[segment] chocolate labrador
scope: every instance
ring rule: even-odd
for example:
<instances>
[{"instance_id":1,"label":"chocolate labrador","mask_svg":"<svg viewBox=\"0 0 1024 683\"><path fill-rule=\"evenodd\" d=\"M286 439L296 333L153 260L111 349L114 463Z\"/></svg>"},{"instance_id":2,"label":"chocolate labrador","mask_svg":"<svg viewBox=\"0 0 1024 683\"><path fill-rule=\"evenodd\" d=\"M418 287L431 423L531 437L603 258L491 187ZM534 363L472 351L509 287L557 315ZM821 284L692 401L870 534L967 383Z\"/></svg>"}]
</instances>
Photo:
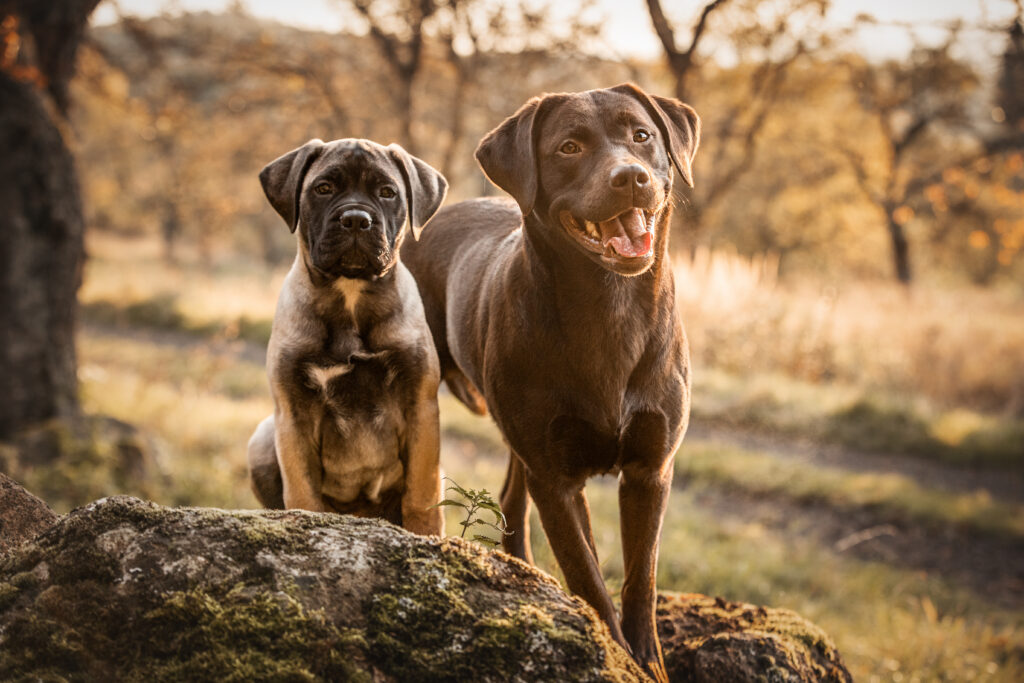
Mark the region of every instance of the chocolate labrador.
<instances>
[{"instance_id":1,"label":"chocolate labrador","mask_svg":"<svg viewBox=\"0 0 1024 683\"><path fill-rule=\"evenodd\" d=\"M382 517L417 533L441 534L444 526L440 510L432 507L440 498L438 408L439 365L415 282L397 256L408 224L415 238L443 201L448 185L441 174L397 145L383 146L367 140L347 139L325 143L316 139L268 164L259 175L267 198L297 236L297 255L280 293L267 355L267 368L276 411L259 425L249 443L248 458L253 489L260 503L269 508L296 508Z\"/></svg>"},{"instance_id":2,"label":"chocolate labrador","mask_svg":"<svg viewBox=\"0 0 1024 683\"><path fill-rule=\"evenodd\" d=\"M694 109L676 100L649 95L630 83L608 89L533 98L482 140L475 154L487 177L516 200L482 199L463 202L438 212L421 242L406 244L402 256L417 280L440 360L442 376L455 394L479 414L489 410L512 450L501 502L511 534L504 541L507 552L530 560L527 507L531 496L570 590L595 606L615 637L657 681L667 680L654 621L656 564L661 527L672 477L673 459L689 420L690 378L687 341L676 310L668 248L673 167L688 185L701 127ZM625 577L620 621L601 577L584 490L585 479L598 474L618 474Z\"/></svg>"}]
</instances>

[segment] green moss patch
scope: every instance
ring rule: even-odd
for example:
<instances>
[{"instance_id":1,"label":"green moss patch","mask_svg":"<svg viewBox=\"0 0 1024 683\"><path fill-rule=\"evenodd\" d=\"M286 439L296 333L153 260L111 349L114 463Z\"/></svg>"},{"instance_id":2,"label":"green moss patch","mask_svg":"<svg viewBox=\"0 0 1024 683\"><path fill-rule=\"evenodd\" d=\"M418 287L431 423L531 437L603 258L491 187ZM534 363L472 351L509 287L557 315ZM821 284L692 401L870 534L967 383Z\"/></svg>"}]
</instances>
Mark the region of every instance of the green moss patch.
<instances>
[{"instance_id":1,"label":"green moss patch","mask_svg":"<svg viewBox=\"0 0 1024 683\"><path fill-rule=\"evenodd\" d=\"M6 680L26 677L79 679L83 677L113 680L210 680L233 681L272 680L372 680L362 665L361 637L359 632L340 629L326 620L322 612L305 610L299 602L285 594L252 593L239 586L229 589L203 589L168 593L154 600L152 606L139 617L136 606L104 602L103 590L94 585L91 590L80 584L73 590L51 590L38 595L32 609L11 621L5 630L0 677Z\"/></svg>"},{"instance_id":2,"label":"green moss patch","mask_svg":"<svg viewBox=\"0 0 1024 683\"><path fill-rule=\"evenodd\" d=\"M144 614L139 624L149 645L146 661L133 665L130 659L122 660L131 678L166 680L220 680L225 681L280 680L322 680L370 681L372 677L363 664L363 640L359 630L339 628L327 620L322 610L307 611L297 600L286 594L252 593L240 585L223 594L201 589L167 594L160 605Z\"/></svg>"}]
</instances>

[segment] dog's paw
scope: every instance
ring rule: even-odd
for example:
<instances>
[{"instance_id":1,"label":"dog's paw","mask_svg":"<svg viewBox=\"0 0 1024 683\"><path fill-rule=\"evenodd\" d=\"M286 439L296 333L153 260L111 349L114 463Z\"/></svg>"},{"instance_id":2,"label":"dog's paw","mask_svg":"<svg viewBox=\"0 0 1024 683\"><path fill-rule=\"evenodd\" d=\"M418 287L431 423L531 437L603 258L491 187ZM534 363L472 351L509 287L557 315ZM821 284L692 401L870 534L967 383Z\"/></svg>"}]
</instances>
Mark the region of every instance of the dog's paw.
<instances>
[{"instance_id":1,"label":"dog's paw","mask_svg":"<svg viewBox=\"0 0 1024 683\"><path fill-rule=\"evenodd\" d=\"M443 515L439 509L429 509L427 510L413 513L403 512L403 527L408 531L421 535L429 535L444 536L444 519Z\"/></svg>"},{"instance_id":2,"label":"dog's paw","mask_svg":"<svg viewBox=\"0 0 1024 683\"><path fill-rule=\"evenodd\" d=\"M637 661L651 679L657 683L669 683L668 675L663 663L657 659L645 661Z\"/></svg>"}]
</instances>

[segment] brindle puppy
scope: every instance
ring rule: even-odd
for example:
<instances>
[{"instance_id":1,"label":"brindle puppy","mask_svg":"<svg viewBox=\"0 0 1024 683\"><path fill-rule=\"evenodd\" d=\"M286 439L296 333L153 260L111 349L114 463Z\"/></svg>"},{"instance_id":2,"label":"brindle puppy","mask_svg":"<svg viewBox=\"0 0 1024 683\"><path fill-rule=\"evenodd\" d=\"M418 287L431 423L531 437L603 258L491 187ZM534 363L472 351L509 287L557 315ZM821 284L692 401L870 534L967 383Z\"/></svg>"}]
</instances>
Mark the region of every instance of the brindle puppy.
<instances>
[{"instance_id":1,"label":"brindle puppy","mask_svg":"<svg viewBox=\"0 0 1024 683\"><path fill-rule=\"evenodd\" d=\"M691 185L691 163L698 145L699 119L691 108L677 100L650 96L629 83L609 89L534 98L483 139L475 154L487 176L517 201L487 199L464 202L439 212L422 242L406 245L403 256L419 285L445 379L455 394L478 412L490 411L513 451L501 501L512 535L505 538L505 550L528 560L527 491L534 501L569 588L596 608L615 636L658 681L667 680L654 624L655 571L660 531L673 472L672 459L688 424L690 389L688 346L675 306L673 277L668 251L673 165L685 182ZM601 577L583 487L588 476L618 473L625 576L621 624Z\"/></svg>"},{"instance_id":2,"label":"brindle puppy","mask_svg":"<svg viewBox=\"0 0 1024 683\"><path fill-rule=\"evenodd\" d=\"M409 224L418 240L422 225L438 210L448 186L440 173L394 144L387 148L367 140L344 139L326 143L316 139L270 163L259 175L267 198L297 236L297 255L280 294L266 361L276 411L259 425L250 441L248 455L253 490L263 506L379 516L417 533L440 534L444 530L440 510L430 508L440 498L438 409L439 366L415 283L397 255Z\"/></svg>"}]
</instances>

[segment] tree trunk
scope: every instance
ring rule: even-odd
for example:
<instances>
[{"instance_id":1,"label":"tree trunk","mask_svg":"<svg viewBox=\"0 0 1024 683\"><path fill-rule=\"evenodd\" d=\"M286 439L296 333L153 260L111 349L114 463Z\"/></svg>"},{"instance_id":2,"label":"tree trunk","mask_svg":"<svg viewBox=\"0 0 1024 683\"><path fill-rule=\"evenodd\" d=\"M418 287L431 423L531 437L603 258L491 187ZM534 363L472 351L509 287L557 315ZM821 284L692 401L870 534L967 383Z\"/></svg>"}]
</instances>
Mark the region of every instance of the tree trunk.
<instances>
[{"instance_id":1,"label":"tree trunk","mask_svg":"<svg viewBox=\"0 0 1024 683\"><path fill-rule=\"evenodd\" d=\"M79 413L74 334L78 290L84 257L82 208L73 160L35 85L17 80L0 70L0 170L0 289L0 438L10 437L19 428L51 418L72 417Z\"/></svg>"},{"instance_id":2,"label":"tree trunk","mask_svg":"<svg viewBox=\"0 0 1024 683\"><path fill-rule=\"evenodd\" d=\"M0 290L0 439L7 439L29 425L54 418L75 418L79 411L74 335L77 299L84 257L82 209L74 162L51 111L63 117L68 106L68 85L74 70L75 55L89 16L99 0L0 0L6 49L0 57ZM54 106L49 108L42 98L50 97Z\"/></svg>"},{"instance_id":3,"label":"tree trunk","mask_svg":"<svg viewBox=\"0 0 1024 683\"><path fill-rule=\"evenodd\" d=\"M895 276L899 282L906 285L910 283L912 278L909 257L909 244L906 238L902 225L893 220L889 211L888 228L891 240L894 271Z\"/></svg>"},{"instance_id":4,"label":"tree trunk","mask_svg":"<svg viewBox=\"0 0 1024 683\"><path fill-rule=\"evenodd\" d=\"M416 73L411 73L403 76L397 96L397 102L401 128L400 133L401 144L411 155L417 155L417 147L415 143L412 130L413 124L413 85Z\"/></svg>"},{"instance_id":5,"label":"tree trunk","mask_svg":"<svg viewBox=\"0 0 1024 683\"><path fill-rule=\"evenodd\" d=\"M449 135L442 158L441 171L451 183L454 176L455 160L465 132L465 116L466 102L469 86L471 66L457 63L458 58L456 55L452 60L456 73L451 111L449 117Z\"/></svg>"}]
</instances>

